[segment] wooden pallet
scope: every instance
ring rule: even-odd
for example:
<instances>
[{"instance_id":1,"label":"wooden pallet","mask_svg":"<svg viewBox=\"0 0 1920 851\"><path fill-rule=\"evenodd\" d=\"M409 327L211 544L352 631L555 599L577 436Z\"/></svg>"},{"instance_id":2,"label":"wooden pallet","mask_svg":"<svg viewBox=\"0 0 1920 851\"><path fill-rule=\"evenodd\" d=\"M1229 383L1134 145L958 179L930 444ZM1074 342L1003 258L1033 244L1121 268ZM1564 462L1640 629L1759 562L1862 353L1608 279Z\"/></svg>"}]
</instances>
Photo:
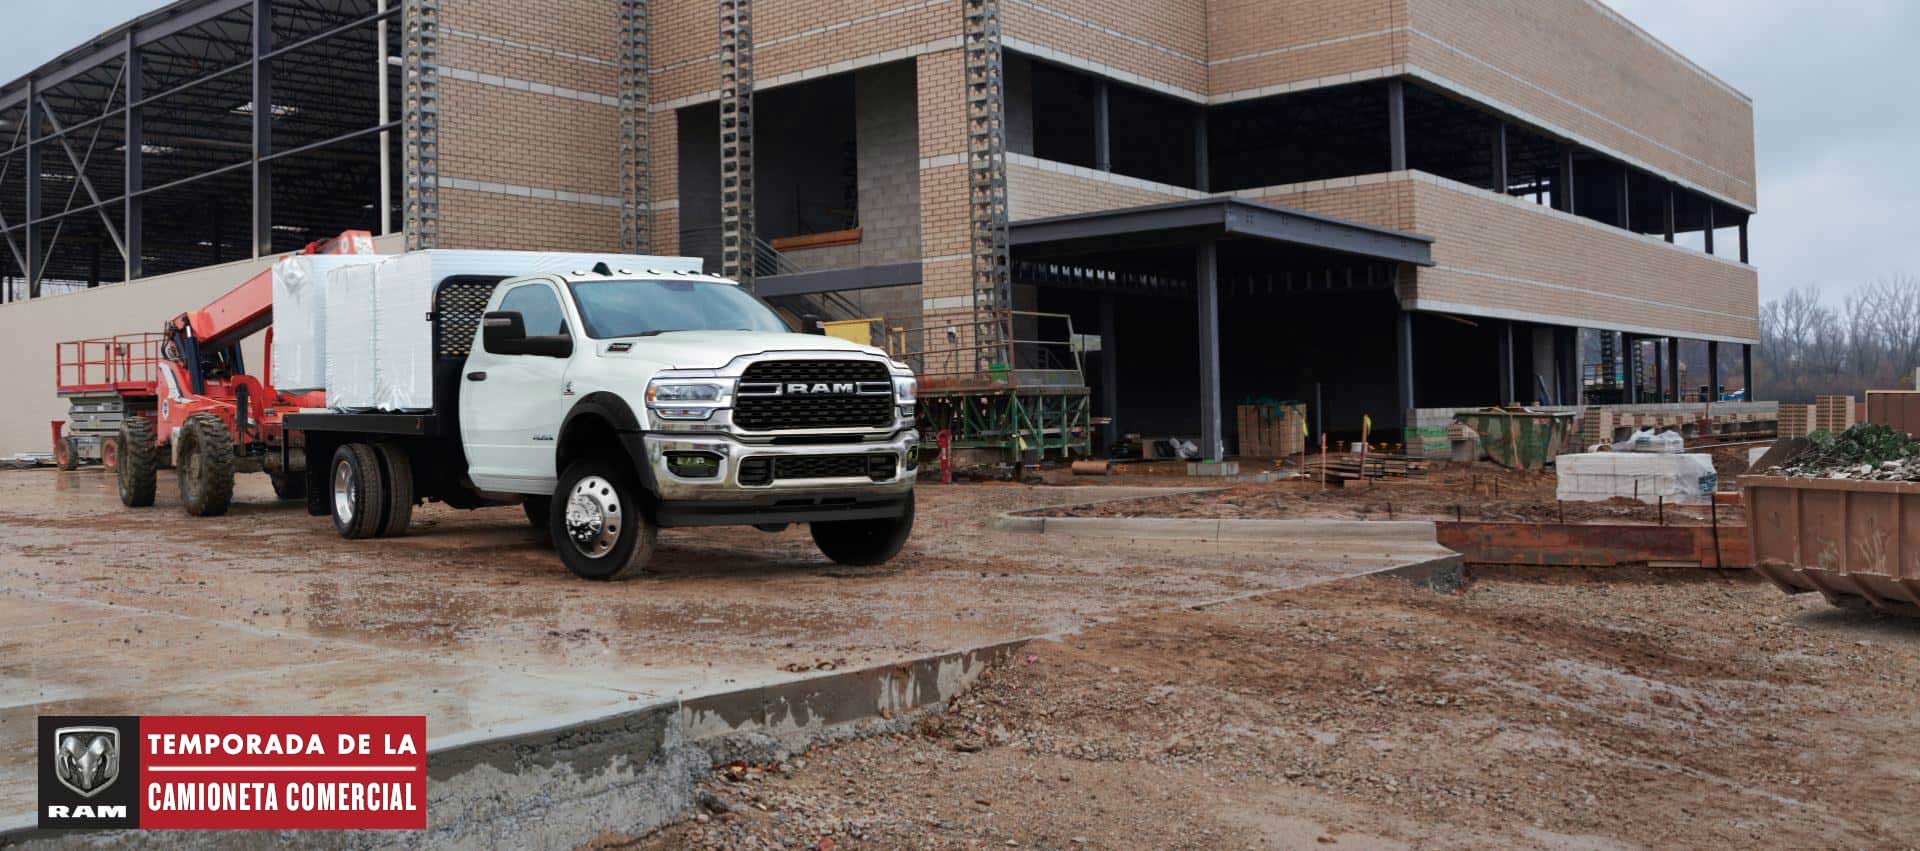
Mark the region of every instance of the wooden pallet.
<instances>
[{"instance_id":1,"label":"wooden pallet","mask_svg":"<svg viewBox=\"0 0 1920 851\"><path fill-rule=\"evenodd\" d=\"M1428 467L1427 461L1402 455L1369 454L1363 458L1358 454L1327 455L1324 465L1319 455L1309 455L1304 459L1303 472L1314 478L1320 478L1324 469L1326 479L1343 481L1364 480L1405 481L1423 477Z\"/></svg>"}]
</instances>

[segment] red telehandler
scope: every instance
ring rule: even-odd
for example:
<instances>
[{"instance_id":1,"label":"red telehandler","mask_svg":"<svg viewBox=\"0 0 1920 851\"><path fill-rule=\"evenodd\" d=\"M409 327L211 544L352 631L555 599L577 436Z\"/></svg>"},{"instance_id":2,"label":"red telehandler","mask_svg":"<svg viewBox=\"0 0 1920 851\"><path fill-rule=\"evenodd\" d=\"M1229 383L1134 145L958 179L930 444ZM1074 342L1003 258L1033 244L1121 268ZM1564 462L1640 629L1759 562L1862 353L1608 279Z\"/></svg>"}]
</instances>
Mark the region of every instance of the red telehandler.
<instances>
[{"instance_id":1,"label":"red telehandler","mask_svg":"<svg viewBox=\"0 0 1920 851\"><path fill-rule=\"evenodd\" d=\"M121 498L129 507L153 504L158 468L176 468L183 505L192 516L217 516L228 510L236 472L267 472L281 499L304 497L306 460L300 432L283 428L283 417L304 407L325 407L325 392L283 393L245 370L241 343L265 330L267 359L260 374L271 377L273 270L267 269L199 310L183 313L168 321L159 334L132 334L57 344L56 383L59 394L72 400L74 433L62 435L62 422L53 423L56 461L69 470L85 457L96 457L117 474ZM373 254L372 237L367 231L347 231L332 239L311 243L295 254ZM118 414L118 434L106 431Z\"/></svg>"}]
</instances>

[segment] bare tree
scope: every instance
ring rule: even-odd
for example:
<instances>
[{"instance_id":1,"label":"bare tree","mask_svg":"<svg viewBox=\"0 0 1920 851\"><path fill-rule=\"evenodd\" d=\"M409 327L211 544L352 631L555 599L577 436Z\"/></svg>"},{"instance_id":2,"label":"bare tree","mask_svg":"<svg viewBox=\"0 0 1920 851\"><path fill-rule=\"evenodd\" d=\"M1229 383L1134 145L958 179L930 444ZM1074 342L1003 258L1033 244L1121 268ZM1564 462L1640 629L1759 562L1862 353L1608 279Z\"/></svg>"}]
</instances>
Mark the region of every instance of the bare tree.
<instances>
[{"instance_id":1,"label":"bare tree","mask_svg":"<svg viewBox=\"0 0 1920 851\"><path fill-rule=\"evenodd\" d=\"M1861 395L1864 390L1911 386L1911 371L1920 365L1920 278L1904 274L1884 277L1859 288L1841 300L1837 308L1828 306L1816 286L1797 288L1761 306L1756 381L1762 387L1756 397L1788 401L1810 401L1815 395Z\"/></svg>"}]
</instances>

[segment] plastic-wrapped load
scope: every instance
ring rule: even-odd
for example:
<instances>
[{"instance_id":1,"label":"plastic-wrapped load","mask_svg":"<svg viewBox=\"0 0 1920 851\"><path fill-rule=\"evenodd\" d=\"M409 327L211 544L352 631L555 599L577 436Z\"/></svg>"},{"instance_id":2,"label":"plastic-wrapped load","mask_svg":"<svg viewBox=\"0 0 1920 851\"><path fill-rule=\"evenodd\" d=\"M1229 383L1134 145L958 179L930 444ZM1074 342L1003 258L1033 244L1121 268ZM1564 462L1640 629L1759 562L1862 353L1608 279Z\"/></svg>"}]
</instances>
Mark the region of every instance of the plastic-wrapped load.
<instances>
[{"instance_id":1,"label":"plastic-wrapped load","mask_svg":"<svg viewBox=\"0 0 1920 851\"><path fill-rule=\"evenodd\" d=\"M376 313L375 306L375 281L377 265L368 264L341 267L328 272L324 358L328 407L350 410L373 408L376 401L375 358Z\"/></svg>"},{"instance_id":2,"label":"plastic-wrapped load","mask_svg":"<svg viewBox=\"0 0 1920 851\"><path fill-rule=\"evenodd\" d=\"M369 372L341 370L341 379L354 382L351 387L336 387L329 369L329 405L335 408L389 411L430 411L433 400L435 294L441 282L454 277L508 278L547 273L585 271L600 263L638 275L701 270L701 259L630 255L472 250L425 250L392 256L375 265L368 295L354 297L365 302L368 312L364 332L371 347ZM342 294L337 290L330 297L330 304Z\"/></svg>"},{"instance_id":3,"label":"plastic-wrapped load","mask_svg":"<svg viewBox=\"0 0 1920 851\"><path fill-rule=\"evenodd\" d=\"M270 381L277 389L297 392L321 389L326 386L326 320L325 306L330 271L349 266L374 264L382 258L377 254L353 255L298 255L281 259L272 268L272 295L274 307L274 327Z\"/></svg>"},{"instance_id":4,"label":"plastic-wrapped load","mask_svg":"<svg viewBox=\"0 0 1920 851\"><path fill-rule=\"evenodd\" d=\"M1698 505L1709 504L1719 482L1711 455L1704 454L1601 452L1558 456L1556 460L1557 496L1560 500L1597 502L1617 498L1628 498L1651 504L1664 500L1668 503Z\"/></svg>"}]
</instances>

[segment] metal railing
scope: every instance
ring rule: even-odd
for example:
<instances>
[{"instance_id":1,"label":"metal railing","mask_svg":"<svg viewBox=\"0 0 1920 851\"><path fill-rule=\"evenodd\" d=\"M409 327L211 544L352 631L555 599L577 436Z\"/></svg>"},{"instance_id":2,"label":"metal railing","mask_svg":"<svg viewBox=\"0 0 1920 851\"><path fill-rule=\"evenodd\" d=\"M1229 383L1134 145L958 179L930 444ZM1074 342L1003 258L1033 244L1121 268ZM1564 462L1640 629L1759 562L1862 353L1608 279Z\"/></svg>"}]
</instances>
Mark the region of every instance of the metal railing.
<instances>
[{"instance_id":1,"label":"metal railing","mask_svg":"<svg viewBox=\"0 0 1920 851\"><path fill-rule=\"evenodd\" d=\"M1085 387L1083 356L1076 345L1072 317L1067 314L1024 311L998 311L991 315L969 321L954 321L890 329L888 351L897 360L910 365L928 388L975 386Z\"/></svg>"}]
</instances>

